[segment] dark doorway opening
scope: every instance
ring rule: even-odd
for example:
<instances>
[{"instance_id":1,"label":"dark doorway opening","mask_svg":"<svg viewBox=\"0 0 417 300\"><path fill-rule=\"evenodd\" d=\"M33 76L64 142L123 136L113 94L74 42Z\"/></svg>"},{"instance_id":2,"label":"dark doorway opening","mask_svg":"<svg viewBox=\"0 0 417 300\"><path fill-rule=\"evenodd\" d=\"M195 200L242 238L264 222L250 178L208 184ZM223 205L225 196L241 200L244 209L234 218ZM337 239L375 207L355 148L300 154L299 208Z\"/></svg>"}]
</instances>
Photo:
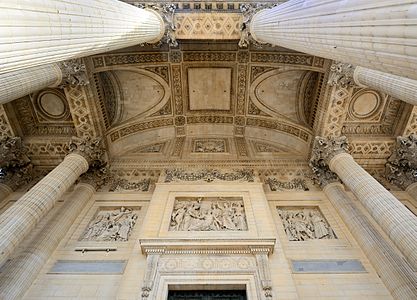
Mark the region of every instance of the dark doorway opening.
<instances>
[{"instance_id":1,"label":"dark doorway opening","mask_svg":"<svg viewBox=\"0 0 417 300\"><path fill-rule=\"evenodd\" d=\"M213 290L209 290L187 291L180 291L177 290L173 291L169 291L168 296L168 300L247 300L246 291L234 290L227 291Z\"/></svg>"}]
</instances>

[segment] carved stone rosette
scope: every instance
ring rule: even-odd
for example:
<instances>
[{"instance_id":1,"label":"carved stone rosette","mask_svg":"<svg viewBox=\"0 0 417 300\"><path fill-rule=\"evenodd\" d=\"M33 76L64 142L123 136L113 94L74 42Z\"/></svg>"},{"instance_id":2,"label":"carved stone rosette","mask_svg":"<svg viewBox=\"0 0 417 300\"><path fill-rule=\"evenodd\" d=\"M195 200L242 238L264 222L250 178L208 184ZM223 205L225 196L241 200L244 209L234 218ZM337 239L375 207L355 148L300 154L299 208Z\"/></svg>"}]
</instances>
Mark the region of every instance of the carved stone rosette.
<instances>
[{"instance_id":1,"label":"carved stone rosette","mask_svg":"<svg viewBox=\"0 0 417 300\"><path fill-rule=\"evenodd\" d=\"M89 83L85 64L83 64L81 59L73 59L57 63L61 70L62 74L62 79L61 83L59 87L63 88L68 85L75 86L83 86Z\"/></svg>"},{"instance_id":2,"label":"carved stone rosette","mask_svg":"<svg viewBox=\"0 0 417 300\"><path fill-rule=\"evenodd\" d=\"M354 76L354 74L355 66L349 64L336 61L331 65L330 69L330 73L328 83L331 86L335 86L345 88L351 87L355 85Z\"/></svg>"},{"instance_id":3,"label":"carved stone rosette","mask_svg":"<svg viewBox=\"0 0 417 300\"><path fill-rule=\"evenodd\" d=\"M397 138L396 148L392 155L388 160L386 167L386 178L393 184L405 189L413 183L417 182L417 135L412 135L408 136L398 137Z\"/></svg>"},{"instance_id":4,"label":"carved stone rosette","mask_svg":"<svg viewBox=\"0 0 417 300\"><path fill-rule=\"evenodd\" d=\"M78 154L82 156L89 162L90 168L102 167L104 164L103 160L104 158L105 151L100 138L91 138L87 136L83 138L75 137L72 138L69 144L69 152Z\"/></svg>"}]
</instances>

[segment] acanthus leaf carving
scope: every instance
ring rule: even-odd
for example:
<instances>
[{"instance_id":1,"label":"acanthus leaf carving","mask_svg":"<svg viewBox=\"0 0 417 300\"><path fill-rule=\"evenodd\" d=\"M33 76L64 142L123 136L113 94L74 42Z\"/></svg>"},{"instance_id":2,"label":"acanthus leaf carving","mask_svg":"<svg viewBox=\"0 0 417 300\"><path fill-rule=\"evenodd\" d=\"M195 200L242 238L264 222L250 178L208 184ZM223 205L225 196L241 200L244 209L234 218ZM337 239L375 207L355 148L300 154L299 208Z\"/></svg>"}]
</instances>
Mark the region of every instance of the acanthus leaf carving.
<instances>
[{"instance_id":1,"label":"acanthus leaf carving","mask_svg":"<svg viewBox=\"0 0 417 300\"><path fill-rule=\"evenodd\" d=\"M345 136L334 137L330 137L326 138L317 136L314 142L310 164L316 166L320 166L327 165L332 158L338 154L348 152L348 142Z\"/></svg>"},{"instance_id":2,"label":"acanthus leaf carving","mask_svg":"<svg viewBox=\"0 0 417 300\"><path fill-rule=\"evenodd\" d=\"M78 154L82 156L89 162L90 166L103 166L103 159L105 152L102 144L102 140L99 138L91 138L87 136L83 138L76 137L72 137L68 147L70 153L74 153Z\"/></svg>"}]
</instances>

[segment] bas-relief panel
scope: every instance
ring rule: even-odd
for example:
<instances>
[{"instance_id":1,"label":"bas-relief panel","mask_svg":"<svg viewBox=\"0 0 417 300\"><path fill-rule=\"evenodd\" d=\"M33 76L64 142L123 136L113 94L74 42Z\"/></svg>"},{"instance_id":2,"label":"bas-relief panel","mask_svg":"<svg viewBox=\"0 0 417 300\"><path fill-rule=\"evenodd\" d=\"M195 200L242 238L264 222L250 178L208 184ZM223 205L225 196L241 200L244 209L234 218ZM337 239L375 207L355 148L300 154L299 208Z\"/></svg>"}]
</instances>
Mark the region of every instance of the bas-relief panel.
<instances>
[{"instance_id":1,"label":"bas-relief panel","mask_svg":"<svg viewBox=\"0 0 417 300\"><path fill-rule=\"evenodd\" d=\"M192 144L192 152L195 153L226 153L228 152L227 141L226 139L193 139Z\"/></svg>"},{"instance_id":2,"label":"bas-relief panel","mask_svg":"<svg viewBox=\"0 0 417 300\"><path fill-rule=\"evenodd\" d=\"M336 235L323 215L318 207L310 206L312 207L277 207L278 213L282 221L283 226L289 241L302 241L318 239L337 239Z\"/></svg>"},{"instance_id":3,"label":"bas-relief panel","mask_svg":"<svg viewBox=\"0 0 417 300\"><path fill-rule=\"evenodd\" d=\"M107 208L101 207L80 238L81 241L128 241L130 234L134 227L137 220L137 208L128 208L121 206L123 207L111 208Z\"/></svg>"},{"instance_id":4,"label":"bas-relief panel","mask_svg":"<svg viewBox=\"0 0 417 300\"><path fill-rule=\"evenodd\" d=\"M169 230L172 231L244 231L248 230L243 201L242 197L176 197L173 211L171 215L171 220Z\"/></svg>"}]
</instances>

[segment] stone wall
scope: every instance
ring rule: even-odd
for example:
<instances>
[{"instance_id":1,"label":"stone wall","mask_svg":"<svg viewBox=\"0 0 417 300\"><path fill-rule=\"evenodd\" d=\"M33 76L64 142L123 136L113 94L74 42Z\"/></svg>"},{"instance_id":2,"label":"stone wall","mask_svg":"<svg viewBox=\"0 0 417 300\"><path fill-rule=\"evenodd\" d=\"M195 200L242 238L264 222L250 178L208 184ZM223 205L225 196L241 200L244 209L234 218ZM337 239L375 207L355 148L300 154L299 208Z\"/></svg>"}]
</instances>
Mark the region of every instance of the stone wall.
<instances>
[{"instance_id":1,"label":"stone wall","mask_svg":"<svg viewBox=\"0 0 417 300\"><path fill-rule=\"evenodd\" d=\"M26 294L25 299L164 299L170 285L200 288L203 283L227 287L246 288L250 299L393 299L372 266L325 195L320 191L281 191L275 192L258 182L248 183L182 183L157 183L154 192L97 192L86 206ZM218 206L213 204L218 197L223 201L241 199L248 230L218 230L208 227L198 227L202 230L172 230L173 216L176 201L190 199L200 203L196 214L204 220L208 220L204 216ZM116 226L114 219L124 220L115 216L121 207L133 210L137 217L127 241L116 240L96 241L82 239L88 227L95 223L99 211L113 213L111 226ZM301 241L290 240L278 209L289 208L295 215L291 222L299 230L317 230L324 224L333 230L334 238L312 238ZM405 192L398 195L411 210L416 211L415 203ZM312 209L320 212L320 218L313 220L309 218ZM46 218L33 232L34 237L47 222ZM94 269L84 264L92 261L100 264ZM8 200L16 199L20 194L14 192ZM114 263L110 268L99 263ZM60 201L54 211L60 210Z\"/></svg>"}]
</instances>

